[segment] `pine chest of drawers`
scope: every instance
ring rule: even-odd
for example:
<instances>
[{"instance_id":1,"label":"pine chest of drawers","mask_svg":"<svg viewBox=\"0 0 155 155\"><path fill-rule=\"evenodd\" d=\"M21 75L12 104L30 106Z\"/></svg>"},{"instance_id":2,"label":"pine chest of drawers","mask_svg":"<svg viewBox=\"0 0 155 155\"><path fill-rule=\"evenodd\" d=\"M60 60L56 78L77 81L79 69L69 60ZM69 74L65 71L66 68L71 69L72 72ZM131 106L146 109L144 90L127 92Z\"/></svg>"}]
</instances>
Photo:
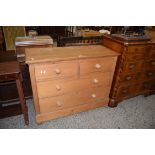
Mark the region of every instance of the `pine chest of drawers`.
<instances>
[{"instance_id":1,"label":"pine chest of drawers","mask_svg":"<svg viewBox=\"0 0 155 155\"><path fill-rule=\"evenodd\" d=\"M144 95L146 96L155 92L155 42L151 41L141 42L135 41L137 42L124 42L116 39L109 36L104 36L103 39L103 45L107 47L112 49L121 54L118 61L117 62L116 69L113 82L112 87L110 94L110 99L109 106L113 106L111 107L117 106L118 103L123 100L129 98L139 95Z\"/></svg>"},{"instance_id":2,"label":"pine chest of drawers","mask_svg":"<svg viewBox=\"0 0 155 155\"><path fill-rule=\"evenodd\" d=\"M116 61L119 54L103 46L97 45L99 46L82 46L66 47L48 48L44 48L26 49L26 62L29 66L34 102L35 109L36 113L36 119L37 123L64 116L87 110L107 105L109 101L109 94L113 77Z\"/></svg>"}]
</instances>

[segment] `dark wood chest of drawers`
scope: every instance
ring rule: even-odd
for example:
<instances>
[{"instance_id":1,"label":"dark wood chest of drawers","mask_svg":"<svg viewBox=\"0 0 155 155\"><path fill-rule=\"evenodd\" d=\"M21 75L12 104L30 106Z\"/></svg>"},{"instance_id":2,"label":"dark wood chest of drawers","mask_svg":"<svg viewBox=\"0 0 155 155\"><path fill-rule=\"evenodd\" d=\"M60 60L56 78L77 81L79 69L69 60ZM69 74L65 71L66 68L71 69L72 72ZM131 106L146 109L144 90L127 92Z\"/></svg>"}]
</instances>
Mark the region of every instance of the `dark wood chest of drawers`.
<instances>
[{"instance_id":1,"label":"dark wood chest of drawers","mask_svg":"<svg viewBox=\"0 0 155 155\"><path fill-rule=\"evenodd\" d=\"M52 48L46 48L26 49L26 61L29 65L30 74L33 93L34 102L36 114L36 119L37 123L64 116L83 111L103 106L108 105L109 101L109 94L118 53L111 50L100 45L101 46L84 46Z\"/></svg>"},{"instance_id":2,"label":"dark wood chest of drawers","mask_svg":"<svg viewBox=\"0 0 155 155\"><path fill-rule=\"evenodd\" d=\"M109 106L117 106L118 102L122 101L122 100L143 94L143 95L147 95L151 94L155 92L155 42L151 41L145 42L123 42L115 39L109 36L104 36L103 39L103 45L112 49L116 51L121 54L119 57L117 64L111 91L110 94L110 99Z\"/></svg>"}]
</instances>

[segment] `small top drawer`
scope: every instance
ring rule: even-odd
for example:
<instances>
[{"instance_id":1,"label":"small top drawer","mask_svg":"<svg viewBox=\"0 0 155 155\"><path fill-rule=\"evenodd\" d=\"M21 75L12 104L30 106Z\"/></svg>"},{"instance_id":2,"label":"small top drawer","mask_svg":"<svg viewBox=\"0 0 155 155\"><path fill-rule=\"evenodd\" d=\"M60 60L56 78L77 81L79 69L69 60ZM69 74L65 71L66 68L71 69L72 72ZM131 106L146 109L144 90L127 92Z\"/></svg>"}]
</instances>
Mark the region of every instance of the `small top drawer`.
<instances>
[{"instance_id":1,"label":"small top drawer","mask_svg":"<svg viewBox=\"0 0 155 155\"><path fill-rule=\"evenodd\" d=\"M85 74L95 72L106 72L111 71L115 61L114 62L114 58L96 58L96 59L80 60L80 74Z\"/></svg>"},{"instance_id":2,"label":"small top drawer","mask_svg":"<svg viewBox=\"0 0 155 155\"><path fill-rule=\"evenodd\" d=\"M46 79L53 79L67 77L71 77L77 75L78 71L78 64L77 62L73 62L69 61L71 62L62 62L53 64L51 63L44 63L35 65L35 72L36 78L37 80Z\"/></svg>"},{"instance_id":3,"label":"small top drawer","mask_svg":"<svg viewBox=\"0 0 155 155\"><path fill-rule=\"evenodd\" d=\"M128 51L127 52L141 53L144 53L146 50L146 46L144 45L137 45L133 46L129 46L128 48Z\"/></svg>"},{"instance_id":4,"label":"small top drawer","mask_svg":"<svg viewBox=\"0 0 155 155\"><path fill-rule=\"evenodd\" d=\"M131 53L129 54L130 53L126 54L126 60L129 61L136 61L143 60L145 57L145 53Z\"/></svg>"}]
</instances>

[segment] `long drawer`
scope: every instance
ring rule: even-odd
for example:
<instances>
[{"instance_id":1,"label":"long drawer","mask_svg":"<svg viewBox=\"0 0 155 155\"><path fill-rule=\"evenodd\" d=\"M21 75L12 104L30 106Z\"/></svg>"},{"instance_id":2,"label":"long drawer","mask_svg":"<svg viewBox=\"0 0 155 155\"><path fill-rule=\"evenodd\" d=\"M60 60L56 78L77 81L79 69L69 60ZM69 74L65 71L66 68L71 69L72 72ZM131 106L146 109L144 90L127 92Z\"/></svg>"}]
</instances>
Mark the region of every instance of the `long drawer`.
<instances>
[{"instance_id":1,"label":"long drawer","mask_svg":"<svg viewBox=\"0 0 155 155\"><path fill-rule=\"evenodd\" d=\"M35 70L36 80L53 79L69 77L76 76L78 73L78 62L74 61L75 62L71 61L67 62L69 61L65 62L61 62L53 64L51 63L44 63L38 64L35 66Z\"/></svg>"},{"instance_id":2,"label":"long drawer","mask_svg":"<svg viewBox=\"0 0 155 155\"><path fill-rule=\"evenodd\" d=\"M39 98L43 98L52 96L61 95L67 93L73 92L81 90L103 86L110 86L111 84L111 72L108 72L104 73L100 73L90 74L85 76L81 76L79 79L78 77L73 79L67 80L68 79L56 80L40 82L37 82L37 84L38 94Z\"/></svg>"},{"instance_id":3,"label":"long drawer","mask_svg":"<svg viewBox=\"0 0 155 155\"><path fill-rule=\"evenodd\" d=\"M61 96L51 97L39 100L40 110L41 113L46 113L50 112L55 111L66 108L71 107L88 103L97 102L102 102L104 98L105 99L107 99L109 98L108 94L109 96L110 87L100 87L102 88L90 89L86 90L63 95Z\"/></svg>"},{"instance_id":4,"label":"long drawer","mask_svg":"<svg viewBox=\"0 0 155 155\"><path fill-rule=\"evenodd\" d=\"M81 75L94 72L106 72L111 71L115 61L114 60L112 57L110 58L98 58L94 59L82 60L79 61L80 65L80 73Z\"/></svg>"}]
</instances>

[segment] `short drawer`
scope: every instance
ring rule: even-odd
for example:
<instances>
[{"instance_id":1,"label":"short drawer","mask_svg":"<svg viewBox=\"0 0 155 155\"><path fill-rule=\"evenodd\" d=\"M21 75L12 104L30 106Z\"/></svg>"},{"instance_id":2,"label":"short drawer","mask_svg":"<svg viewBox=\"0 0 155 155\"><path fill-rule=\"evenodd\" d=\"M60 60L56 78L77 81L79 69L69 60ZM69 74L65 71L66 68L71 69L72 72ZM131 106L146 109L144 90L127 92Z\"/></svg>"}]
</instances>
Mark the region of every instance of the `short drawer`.
<instances>
[{"instance_id":1,"label":"short drawer","mask_svg":"<svg viewBox=\"0 0 155 155\"><path fill-rule=\"evenodd\" d=\"M69 77L76 76L78 72L78 63L76 62L61 62L59 63L54 63L56 64L48 63L43 63L35 65L35 71L36 79L38 80L47 79L51 79L60 78Z\"/></svg>"},{"instance_id":2,"label":"short drawer","mask_svg":"<svg viewBox=\"0 0 155 155\"><path fill-rule=\"evenodd\" d=\"M42 98L53 96L62 95L68 93L70 93L76 91L85 90L90 88L94 88L102 86L110 86L111 84L111 74L112 73L109 72L105 73L91 74L87 76L83 76L78 79L79 78L76 78L68 80L67 79L61 80L46 81L42 82L37 82L38 95L41 99Z\"/></svg>"},{"instance_id":3,"label":"short drawer","mask_svg":"<svg viewBox=\"0 0 155 155\"><path fill-rule=\"evenodd\" d=\"M122 74L120 77L120 82L127 84L127 83L131 83L135 81L137 81L141 78L142 74L143 73L139 72L137 73L133 74L135 73L129 74L125 73L127 74Z\"/></svg>"},{"instance_id":4,"label":"short drawer","mask_svg":"<svg viewBox=\"0 0 155 155\"><path fill-rule=\"evenodd\" d=\"M139 91L139 85L137 84L133 85L125 86L120 86L117 91L117 95L116 93L117 98L126 98L136 95Z\"/></svg>"},{"instance_id":5,"label":"short drawer","mask_svg":"<svg viewBox=\"0 0 155 155\"><path fill-rule=\"evenodd\" d=\"M134 62L128 62L124 63L123 68L123 72L130 72L139 71L137 70L141 71L142 70L143 62L144 61L138 61Z\"/></svg>"},{"instance_id":6,"label":"short drawer","mask_svg":"<svg viewBox=\"0 0 155 155\"><path fill-rule=\"evenodd\" d=\"M95 72L104 72L111 71L114 64L114 58L96 58L96 59L80 60L80 74L85 74Z\"/></svg>"},{"instance_id":7,"label":"short drawer","mask_svg":"<svg viewBox=\"0 0 155 155\"><path fill-rule=\"evenodd\" d=\"M155 70L146 70L148 71L144 71L143 74L142 79L144 80L148 80L155 79Z\"/></svg>"},{"instance_id":8,"label":"short drawer","mask_svg":"<svg viewBox=\"0 0 155 155\"><path fill-rule=\"evenodd\" d=\"M132 53L128 54L130 53L126 54L126 60L129 61L135 61L144 60L145 56L145 53L143 52L141 53L136 53L130 54Z\"/></svg>"},{"instance_id":9,"label":"short drawer","mask_svg":"<svg viewBox=\"0 0 155 155\"><path fill-rule=\"evenodd\" d=\"M149 59L154 59L155 57L155 50L151 50L149 53Z\"/></svg>"},{"instance_id":10,"label":"short drawer","mask_svg":"<svg viewBox=\"0 0 155 155\"><path fill-rule=\"evenodd\" d=\"M109 95L110 87L103 87L99 88L87 90L82 91L73 93L67 94L61 96L51 97L39 100L40 110L41 113L47 113L55 111L62 109L63 109L80 105L88 103L97 102L102 102L103 99L108 99L109 97Z\"/></svg>"},{"instance_id":11,"label":"short drawer","mask_svg":"<svg viewBox=\"0 0 155 155\"><path fill-rule=\"evenodd\" d=\"M155 89L155 81L153 80L149 80L151 81L146 81L141 84L140 86L140 90L141 92L145 92L151 90L155 90L154 87Z\"/></svg>"},{"instance_id":12,"label":"short drawer","mask_svg":"<svg viewBox=\"0 0 155 155\"><path fill-rule=\"evenodd\" d=\"M132 46L128 46L128 51L126 52L130 52L133 53L131 52L136 53L142 53L146 52L146 46L144 45L134 45Z\"/></svg>"},{"instance_id":13,"label":"short drawer","mask_svg":"<svg viewBox=\"0 0 155 155\"><path fill-rule=\"evenodd\" d=\"M155 69L155 58L154 60L150 60L145 62L144 65L145 68L150 69Z\"/></svg>"}]
</instances>

